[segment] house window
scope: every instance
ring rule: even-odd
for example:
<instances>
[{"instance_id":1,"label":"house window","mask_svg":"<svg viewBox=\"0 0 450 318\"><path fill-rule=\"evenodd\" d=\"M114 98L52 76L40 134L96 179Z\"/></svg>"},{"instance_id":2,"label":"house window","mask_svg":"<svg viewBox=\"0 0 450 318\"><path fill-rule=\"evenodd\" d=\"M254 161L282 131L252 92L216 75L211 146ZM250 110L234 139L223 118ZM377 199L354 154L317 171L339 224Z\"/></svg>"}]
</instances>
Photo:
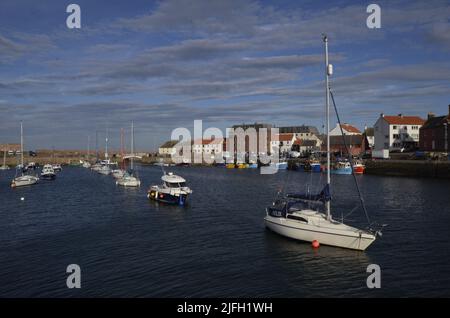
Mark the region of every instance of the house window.
<instances>
[{"instance_id":1,"label":"house window","mask_svg":"<svg viewBox=\"0 0 450 318\"><path fill-rule=\"evenodd\" d=\"M396 139L400 138L399 137L399 134L393 134L393 138Z\"/></svg>"},{"instance_id":2,"label":"house window","mask_svg":"<svg viewBox=\"0 0 450 318\"><path fill-rule=\"evenodd\" d=\"M395 124L393 127L394 130L398 128L397 127Z\"/></svg>"},{"instance_id":3,"label":"house window","mask_svg":"<svg viewBox=\"0 0 450 318\"><path fill-rule=\"evenodd\" d=\"M384 143L384 147L386 150L389 146L389 144L388 143Z\"/></svg>"},{"instance_id":4,"label":"house window","mask_svg":"<svg viewBox=\"0 0 450 318\"><path fill-rule=\"evenodd\" d=\"M404 130L408 130L406 129L409 127L405 126L403 128Z\"/></svg>"}]
</instances>

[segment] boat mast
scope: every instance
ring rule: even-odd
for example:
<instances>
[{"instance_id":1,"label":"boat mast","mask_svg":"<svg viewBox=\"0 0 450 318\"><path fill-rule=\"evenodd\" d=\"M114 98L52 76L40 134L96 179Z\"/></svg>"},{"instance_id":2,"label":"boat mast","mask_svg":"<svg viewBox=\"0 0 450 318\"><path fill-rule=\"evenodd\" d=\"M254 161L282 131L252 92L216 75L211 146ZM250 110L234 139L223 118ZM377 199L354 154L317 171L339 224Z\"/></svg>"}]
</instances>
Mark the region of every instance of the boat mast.
<instances>
[{"instance_id":1,"label":"boat mast","mask_svg":"<svg viewBox=\"0 0 450 318\"><path fill-rule=\"evenodd\" d=\"M90 137L88 134L88 140L87 155L87 159L89 162L90 152Z\"/></svg>"},{"instance_id":2,"label":"boat mast","mask_svg":"<svg viewBox=\"0 0 450 318\"><path fill-rule=\"evenodd\" d=\"M324 33L323 39L325 46L325 66L326 76L325 80L326 86L326 121L327 143L327 184L329 188L330 186L331 179L330 172L330 141L329 128L330 122L329 117L330 113L329 104L329 77L331 74L331 68L329 64L328 55L328 38ZM330 199L326 203L326 211L327 219L330 220L331 218L331 214Z\"/></svg>"},{"instance_id":3,"label":"boat mast","mask_svg":"<svg viewBox=\"0 0 450 318\"><path fill-rule=\"evenodd\" d=\"M21 128L21 163L22 169L24 168L24 164L23 149L23 123L22 121L20 122Z\"/></svg>"},{"instance_id":4,"label":"boat mast","mask_svg":"<svg viewBox=\"0 0 450 318\"><path fill-rule=\"evenodd\" d=\"M8 148L9 150L9 146L8 143L4 149L4 158L3 165L5 168L6 164L6 149Z\"/></svg>"},{"instance_id":5,"label":"boat mast","mask_svg":"<svg viewBox=\"0 0 450 318\"><path fill-rule=\"evenodd\" d=\"M131 170L133 170L133 164L134 148L134 123L132 120L131 129Z\"/></svg>"},{"instance_id":6,"label":"boat mast","mask_svg":"<svg viewBox=\"0 0 450 318\"><path fill-rule=\"evenodd\" d=\"M123 160L124 154L124 130L125 129L121 128L120 133L120 146L121 160L122 160L121 164L121 168L124 169L124 158Z\"/></svg>"},{"instance_id":7,"label":"boat mast","mask_svg":"<svg viewBox=\"0 0 450 318\"><path fill-rule=\"evenodd\" d=\"M105 146L105 159L108 159L108 128L106 128Z\"/></svg>"}]
</instances>

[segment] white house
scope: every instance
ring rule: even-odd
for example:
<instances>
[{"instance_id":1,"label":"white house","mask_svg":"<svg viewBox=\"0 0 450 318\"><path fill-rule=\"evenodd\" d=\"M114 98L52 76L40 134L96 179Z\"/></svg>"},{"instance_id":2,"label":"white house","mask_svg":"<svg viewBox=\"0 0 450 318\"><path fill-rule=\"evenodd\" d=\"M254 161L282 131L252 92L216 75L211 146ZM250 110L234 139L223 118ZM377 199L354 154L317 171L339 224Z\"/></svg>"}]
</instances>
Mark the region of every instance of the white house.
<instances>
[{"instance_id":1,"label":"white house","mask_svg":"<svg viewBox=\"0 0 450 318\"><path fill-rule=\"evenodd\" d=\"M403 148L412 148L417 147L419 140L419 129L424 124L425 120L417 116L404 116L400 114L396 116L389 116L381 114L374 126L374 150L390 150L388 151L397 150Z\"/></svg>"},{"instance_id":2,"label":"white house","mask_svg":"<svg viewBox=\"0 0 450 318\"><path fill-rule=\"evenodd\" d=\"M165 142L163 145L161 145L158 150L159 155L167 156L169 155L173 155L177 152L176 151L175 145L180 141L174 140L173 140Z\"/></svg>"},{"instance_id":3,"label":"white house","mask_svg":"<svg viewBox=\"0 0 450 318\"><path fill-rule=\"evenodd\" d=\"M291 151L293 145L296 138L294 133L281 133L277 135L276 136L275 140L271 140L271 150L273 153L277 147L279 149L279 153L286 153L290 151Z\"/></svg>"},{"instance_id":4,"label":"white house","mask_svg":"<svg viewBox=\"0 0 450 318\"><path fill-rule=\"evenodd\" d=\"M219 138L217 139L204 139L195 141L192 146L192 152L195 154L203 154L201 153L214 155L221 154L223 151L223 146L224 140Z\"/></svg>"},{"instance_id":5,"label":"white house","mask_svg":"<svg viewBox=\"0 0 450 318\"><path fill-rule=\"evenodd\" d=\"M346 123L345 123L341 125L343 131L345 135L361 135L361 131L355 127ZM336 124L336 127L331 130L329 134L331 135L329 136L340 136L342 135L341 131L340 126L339 124Z\"/></svg>"}]
</instances>

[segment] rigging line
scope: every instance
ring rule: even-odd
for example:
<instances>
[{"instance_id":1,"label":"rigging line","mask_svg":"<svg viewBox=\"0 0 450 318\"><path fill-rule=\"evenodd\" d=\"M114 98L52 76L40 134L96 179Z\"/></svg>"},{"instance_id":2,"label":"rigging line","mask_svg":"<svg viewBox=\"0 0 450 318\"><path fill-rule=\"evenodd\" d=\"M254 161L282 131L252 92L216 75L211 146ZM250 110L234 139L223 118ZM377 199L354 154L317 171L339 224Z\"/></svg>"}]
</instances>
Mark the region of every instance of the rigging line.
<instances>
[{"instance_id":1,"label":"rigging line","mask_svg":"<svg viewBox=\"0 0 450 318\"><path fill-rule=\"evenodd\" d=\"M370 220L365 204L364 200L362 196L356 176L354 173L353 168L353 159L346 142L345 137L338 112L335 101L334 96L331 90L329 92L333 103L334 109L336 114L340 129L343 140L344 146L349 156L350 163L352 171L352 175L358 192L362 208L363 208L365 215L369 225L370 225Z\"/></svg>"}]
</instances>

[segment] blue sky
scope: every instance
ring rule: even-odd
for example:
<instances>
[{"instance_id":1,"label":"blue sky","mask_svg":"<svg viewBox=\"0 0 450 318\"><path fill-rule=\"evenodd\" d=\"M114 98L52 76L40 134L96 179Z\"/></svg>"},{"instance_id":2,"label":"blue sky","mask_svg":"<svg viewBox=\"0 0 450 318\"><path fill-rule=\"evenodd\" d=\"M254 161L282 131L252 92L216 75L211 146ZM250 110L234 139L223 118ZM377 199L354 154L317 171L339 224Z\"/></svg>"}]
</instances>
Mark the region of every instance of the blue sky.
<instances>
[{"instance_id":1,"label":"blue sky","mask_svg":"<svg viewBox=\"0 0 450 318\"><path fill-rule=\"evenodd\" d=\"M19 141L19 121L24 120L27 148L54 148L77 149L86 147L87 135L91 135L92 145L97 129L102 137L107 126L112 144L118 146L120 127L128 129L132 119L135 123L136 145L143 150L150 150L170 137L171 131L178 126L192 129L194 119L202 119L204 127L214 126L222 129L243 122L268 122L279 126L309 124L321 128L324 120L323 47L320 33L327 33L330 39L330 52L335 71L331 84L343 120L361 128L373 125L380 113L418 115L425 118L428 112L446 114L450 100L450 1L376 1L381 8L382 29L367 29L366 22L368 1L254 1L234 0L212 1L174 0L160 1L17 1L3 0L0 4L0 143ZM82 29L67 29L65 8L72 2L81 6Z\"/></svg>"}]
</instances>

